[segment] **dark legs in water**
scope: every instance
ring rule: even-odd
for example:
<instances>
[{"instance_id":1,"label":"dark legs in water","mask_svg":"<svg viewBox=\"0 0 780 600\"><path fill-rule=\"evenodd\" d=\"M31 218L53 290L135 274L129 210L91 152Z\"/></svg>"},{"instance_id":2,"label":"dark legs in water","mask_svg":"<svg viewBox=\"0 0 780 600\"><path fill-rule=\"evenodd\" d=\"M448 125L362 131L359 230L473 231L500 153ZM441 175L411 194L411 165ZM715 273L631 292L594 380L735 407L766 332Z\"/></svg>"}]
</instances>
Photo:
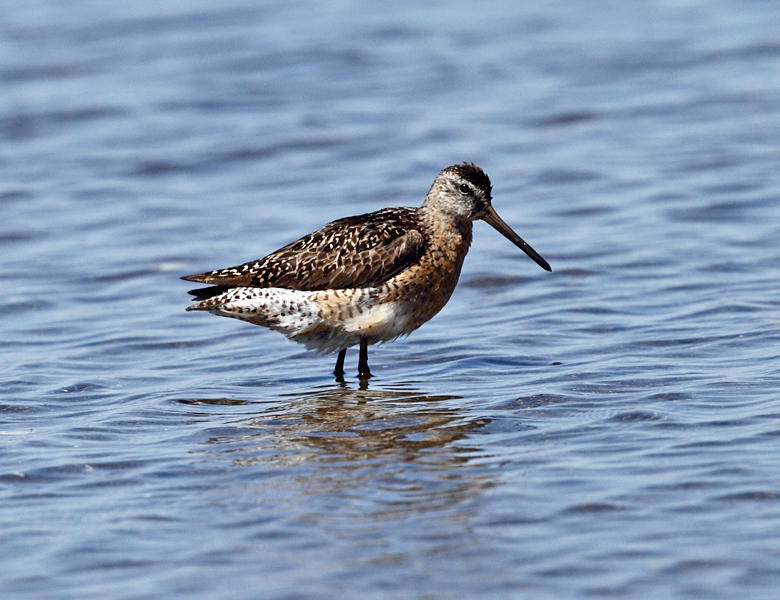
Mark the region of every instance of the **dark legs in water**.
<instances>
[{"instance_id":1,"label":"dark legs in water","mask_svg":"<svg viewBox=\"0 0 780 600\"><path fill-rule=\"evenodd\" d=\"M360 342L360 350L358 368L358 372L359 378L364 379L370 378L371 374L368 363L367 342L366 337L361 337Z\"/></svg>"},{"instance_id":2,"label":"dark legs in water","mask_svg":"<svg viewBox=\"0 0 780 600\"><path fill-rule=\"evenodd\" d=\"M344 378L343 373L343 368L346 352L346 348L345 348L341 350L340 349L337 359L336 365L334 371L335 378L339 381L343 381Z\"/></svg>"},{"instance_id":3,"label":"dark legs in water","mask_svg":"<svg viewBox=\"0 0 780 600\"><path fill-rule=\"evenodd\" d=\"M368 346L366 338L361 337L360 342L360 348L358 368L358 375L360 379L367 379L371 377L371 373L368 364L368 355L367 348ZM339 351L334 371L334 375L338 381L344 381L344 373L343 369L346 352L346 348Z\"/></svg>"}]
</instances>

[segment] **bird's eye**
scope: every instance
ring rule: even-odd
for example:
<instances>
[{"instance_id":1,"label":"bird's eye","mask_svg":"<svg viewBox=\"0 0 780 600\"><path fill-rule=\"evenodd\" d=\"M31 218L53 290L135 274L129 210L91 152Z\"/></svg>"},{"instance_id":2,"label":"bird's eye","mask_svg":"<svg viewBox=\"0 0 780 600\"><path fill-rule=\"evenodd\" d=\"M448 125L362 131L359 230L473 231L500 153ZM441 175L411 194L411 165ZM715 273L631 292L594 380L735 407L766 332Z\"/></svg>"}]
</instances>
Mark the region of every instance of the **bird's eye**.
<instances>
[{"instance_id":1,"label":"bird's eye","mask_svg":"<svg viewBox=\"0 0 780 600\"><path fill-rule=\"evenodd\" d=\"M460 184L459 186L459 190L460 192L465 194L470 192L470 189L468 185L464 184Z\"/></svg>"}]
</instances>

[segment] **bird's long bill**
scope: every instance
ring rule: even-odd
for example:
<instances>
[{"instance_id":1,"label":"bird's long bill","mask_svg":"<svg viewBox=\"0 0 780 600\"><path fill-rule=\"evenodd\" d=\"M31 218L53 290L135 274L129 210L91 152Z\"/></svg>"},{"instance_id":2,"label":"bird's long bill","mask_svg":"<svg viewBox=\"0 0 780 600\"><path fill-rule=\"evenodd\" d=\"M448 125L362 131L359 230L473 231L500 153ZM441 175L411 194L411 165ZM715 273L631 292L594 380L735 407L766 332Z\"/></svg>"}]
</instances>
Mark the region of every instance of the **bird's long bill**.
<instances>
[{"instance_id":1,"label":"bird's long bill","mask_svg":"<svg viewBox=\"0 0 780 600\"><path fill-rule=\"evenodd\" d=\"M489 224L509 240L521 249L542 268L548 271L552 270L548 262L540 255L502 220L495 211L492 206L488 206L487 213L481 218Z\"/></svg>"}]
</instances>

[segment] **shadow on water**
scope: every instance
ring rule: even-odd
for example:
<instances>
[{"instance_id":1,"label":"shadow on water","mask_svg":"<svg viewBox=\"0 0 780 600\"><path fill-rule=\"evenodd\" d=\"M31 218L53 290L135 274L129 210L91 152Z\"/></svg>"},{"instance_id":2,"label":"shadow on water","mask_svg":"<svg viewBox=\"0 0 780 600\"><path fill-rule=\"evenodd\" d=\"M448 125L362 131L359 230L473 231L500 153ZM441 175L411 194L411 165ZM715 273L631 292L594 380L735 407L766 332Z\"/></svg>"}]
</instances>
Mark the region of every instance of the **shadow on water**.
<instances>
[{"instance_id":1,"label":"shadow on water","mask_svg":"<svg viewBox=\"0 0 780 600\"><path fill-rule=\"evenodd\" d=\"M485 451L474 442L473 434L484 428L491 420L467 415L458 406L459 395L427 395L404 384L397 389L354 389L342 384L337 386L329 385L303 392L283 394L273 406L235 421L209 436L205 443L221 458L229 458L232 465L247 469L241 477L276 478L274 490L284 489L290 498L331 496L340 506L340 516L393 518L409 512L422 513L451 507L476 496L492 485L494 477L471 462ZM214 401L221 405L234 403L223 398Z\"/></svg>"}]
</instances>

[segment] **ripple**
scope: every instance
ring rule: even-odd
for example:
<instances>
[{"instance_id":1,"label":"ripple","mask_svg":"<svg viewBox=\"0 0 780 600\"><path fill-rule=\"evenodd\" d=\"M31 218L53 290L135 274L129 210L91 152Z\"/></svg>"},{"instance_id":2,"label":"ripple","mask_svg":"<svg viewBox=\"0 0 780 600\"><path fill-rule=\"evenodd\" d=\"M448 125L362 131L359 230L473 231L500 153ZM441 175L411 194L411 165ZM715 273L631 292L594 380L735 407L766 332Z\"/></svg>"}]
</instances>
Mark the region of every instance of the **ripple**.
<instances>
[{"instance_id":1,"label":"ripple","mask_svg":"<svg viewBox=\"0 0 780 600\"><path fill-rule=\"evenodd\" d=\"M716 501L729 502L763 502L768 501L772 502L777 501L780 497L780 493L775 491L761 490L753 490L719 496L715 498Z\"/></svg>"},{"instance_id":2,"label":"ripple","mask_svg":"<svg viewBox=\"0 0 780 600\"><path fill-rule=\"evenodd\" d=\"M601 178L601 174L591 171L583 171L559 169L546 169L537 174L535 178L535 183L542 184L572 184L583 183L593 181Z\"/></svg>"},{"instance_id":3,"label":"ripple","mask_svg":"<svg viewBox=\"0 0 780 600\"><path fill-rule=\"evenodd\" d=\"M664 420L664 416L657 413L642 411L630 411L628 412L624 412L613 416L612 420L623 422L636 422L657 421Z\"/></svg>"},{"instance_id":4,"label":"ripple","mask_svg":"<svg viewBox=\"0 0 780 600\"><path fill-rule=\"evenodd\" d=\"M277 597L448 597L776 597L778 393L780 367L777 288L779 192L776 7L653 3L650 29L630 10L596 11L582 3L470 5L282 3L253 8L228 0L217 5L128 3L110 15L93 3L18 3L0 28L5 44L0 126L2 304L0 468L3 545L0 586L8 597L113 597L119 584L141 596L220 597L235 589L261 589ZM271 332L234 321L185 314L186 294L178 276L195 262L214 266L260 255L332 219L397 205L419 206L438 169L466 158L491 173L501 212L553 262L554 273L537 272L522 254L479 224L457 289L441 313L409 337L371 349L373 379L333 381L333 356L319 357Z\"/></svg>"},{"instance_id":5,"label":"ripple","mask_svg":"<svg viewBox=\"0 0 780 600\"><path fill-rule=\"evenodd\" d=\"M588 514L597 513L601 513L626 510L625 507L619 505L599 503L587 503L585 504L581 504L575 505L567 509L566 513L583 513Z\"/></svg>"},{"instance_id":6,"label":"ripple","mask_svg":"<svg viewBox=\"0 0 780 600\"><path fill-rule=\"evenodd\" d=\"M543 128L567 126L597 120L602 116L593 111L582 110L580 111L570 111L553 114L541 117L531 123L533 126Z\"/></svg>"}]
</instances>

